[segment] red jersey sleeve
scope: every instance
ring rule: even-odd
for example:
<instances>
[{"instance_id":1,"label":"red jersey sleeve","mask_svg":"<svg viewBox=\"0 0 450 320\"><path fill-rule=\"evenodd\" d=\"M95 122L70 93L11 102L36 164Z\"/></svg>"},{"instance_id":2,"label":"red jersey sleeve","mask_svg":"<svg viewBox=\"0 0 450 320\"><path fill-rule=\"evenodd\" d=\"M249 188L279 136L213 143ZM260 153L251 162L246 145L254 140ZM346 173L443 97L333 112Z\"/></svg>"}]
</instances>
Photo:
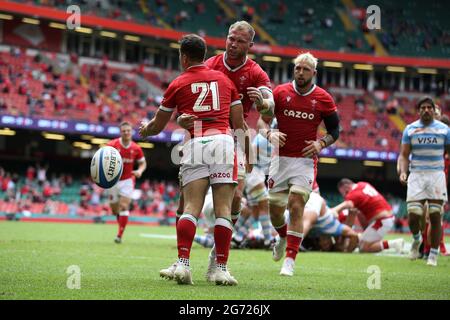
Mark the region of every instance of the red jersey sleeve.
<instances>
[{"instance_id":1,"label":"red jersey sleeve","mask_svg":"<svg viewBox=\"0 0 450 320\"><path fill-rule=\"evenodd\" d=\"M173 112L176 108L177 107L176 102L176 95L179 89L177 85L178 82L175 79L169 86L165 92L164 95L163 99L159 108L164 111L169 112Z\"/></svg>"},{"instance_id":2,"label":"red jersey sleeve","mask_svg":"<svg viewBox=\"0 0 450 320\"><path fill-rule=\"evenodd\" d=\"M280 98L279 100L280 95L280 91L281 91L279 86L277 86L273 91L273 95L275 106L276 109L276 106L280 104Z\"/></svg>"},{"instance_id":3,"label":"red jersey sleeve","mask_svg":"<svg viewBox=\"0 0 450 320\"><path fill-rule=\"evenodd\" d=\"M324 117L328 116L333 113L337 111L337 107L331 95L325 92L323 95L321 103L322 110L321 111L321 115Z\"/></svg>"},{"instance_id":4,"label":"red jersey sleeve","mask_svg":"<svg viewBox=\"0 0 450 320\"><path fill-rule=\"evenodd\" d=\"M232 81L227 77L224 77L227 79L227 83L229 87L231 90L231 103L230 107L231 107L235 105L240 104L242 103L240 99L239 93L236 87Z\"/></svg>"},{"instance_id":5,"label":"red jersey sleeve","mask_svg":"<svg viewBox=\"0 0 450 320\"><path fill-rule=\"evenodd\" d=\"M138 145L136 143L136 149L135 160L138 161L144 159L144 154L142 148Z\"/></svg>"},{"instance_id":6,"label":"red jersey sleeve","mask_svg":"<svg viewBox=\"0 0 450 320\"><path fill-rule=\"evenodd\" d=\"M352 190L345 196L345 200L348 201L352 201L355 207L356 205L357 207L357 201L358 203L359 197L358 192L354 190Z\"/></svg>"},{"instance_id":7,"label":"red jersey sleeve","mask_svg":"<svg viewBox=\"0 0 450 320\"><path fill-rule=\"evenodd\" d=\"M255 69L255 86L258 88L264 87L269 89L270 91L271 89L271 83L269 78L266 72L258 65L255 66L257 66Z\"/></svg>"}]
</instances>

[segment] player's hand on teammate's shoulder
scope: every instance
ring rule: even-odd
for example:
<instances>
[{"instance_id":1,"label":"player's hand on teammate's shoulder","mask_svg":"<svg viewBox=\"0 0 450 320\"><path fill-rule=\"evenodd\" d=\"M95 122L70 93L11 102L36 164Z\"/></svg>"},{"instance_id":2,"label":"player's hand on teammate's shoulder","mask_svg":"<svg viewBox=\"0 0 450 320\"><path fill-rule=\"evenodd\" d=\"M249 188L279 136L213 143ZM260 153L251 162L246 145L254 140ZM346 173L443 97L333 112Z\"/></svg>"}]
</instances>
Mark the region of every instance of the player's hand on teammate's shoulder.
<instances>
[{"instance_id":1,"label":"player's hand on teammate's shoulder","mask_svg":"<svg viewBox=\"0 0 450 320\"><path fill-rule=\"evenodd\" d=\"M322 146L319 141L316 141L308 140L304 142L308 145L302 150L304 158L305 157L310 158L320 153L322 149Z\"/></svg>"},{"instance_id":2,"label":"player's hand on teammate's shoulder","mask_svg":"<svg viewBox=\"0 0 450 320\"><path fill-rule=\"evenodd\" d=\"M183 113L177 119L177 124L184 129L188 130L192 128L194 125L195 120L199 118L198 117L194 115Z\"/></svg>"},{"instance_id":3,"label":"player's hand on teammate's shoulder","mask_svg":"<svg viewBox=\"0 0 450 320\"><path fill-rule=\"evenodd\" d=\"M277 130L275 131L270 131L268 138L269 142L271 143L276 147L282 147L285 145L287 137L287 134L281 132Z\"/></svg>"},{"instance_id":4,"label":"player's hand on teammate's shoulder","mask_svg":"<svg viewBox=\"0 0 450 320\"><path fill-rule=\"evenodd\" d=\"M246 171L247 174L251 173L253 169L253 164L246 163L245 165Z\"/></svg>"},{"instance_id":5,"label":"player's hand on teammate's shoulder","mask_svg":"<svg viewBox=\"0 0 450 320\"><path fill-rule=\"evenodd\" d=\"M407 173L403 173L405 172L401 173L400 172L399 179L400 183L403 185L407 185L407 181L408 177Z\"/></svg>"}]
</instances>

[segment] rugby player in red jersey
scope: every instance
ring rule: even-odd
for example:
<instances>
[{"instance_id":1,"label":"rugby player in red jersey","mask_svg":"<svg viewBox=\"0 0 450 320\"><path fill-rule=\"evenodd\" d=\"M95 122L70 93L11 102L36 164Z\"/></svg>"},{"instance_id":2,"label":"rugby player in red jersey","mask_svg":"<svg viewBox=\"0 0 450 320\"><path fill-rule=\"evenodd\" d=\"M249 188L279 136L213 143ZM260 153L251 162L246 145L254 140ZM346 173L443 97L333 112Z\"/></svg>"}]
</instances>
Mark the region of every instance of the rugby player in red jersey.
<instances>
[{"instance_id":1,"label":"rugby player in red jersey","mask_svg":"<svg viewBox=\"0 0 450 320\"><path fill-rule=\"evenodd\" d=\"M343 178L338 184L338 190L345 199L342 203L332 209L337 213L345 209L349 209L349 214L346 221L349 226L353 226L357 214L360 222L364 230L360 237L359 248L361 252L379 252L385 249L394 248L399 254L403 247L404 239L386 240L383 241L384 236L391 230L394 224L395 217L392 213L392 208L382 195L371 185L366 182L362 182L354 183L351 179Z\"/></svg>"},{"instance_id":2,"label":"rugby player in red jersey","mask_svg":"<svg viewBox=\"0 0 450 320\"><path fill-rule=\"evenodd\" d=\"M273 108L273 98L270 80L266 72L254 61L247 56L250 49L254 44L253 40L255 35L255 31L251 25L245 21L238 21L230 26L226 41L226 51L208 59L205 63L210 69L221 71L233 82L237 89L243 105L244 119L245 120L254 104L257 108L263 108L267 110ZM245 168L245 159L244 154L241 148L237 145L236 149L238 166L238 185L233 198L232 209L232 220L234 225L238 220L240 215L246 173ZM262 203L259 214L260 218L260 222L268 228L270 224L267 214L268 210L267 205L267 200L264 196L266 187L263 181L253 186L248 194L259 194L264 195L257 200ZM178 124L185 129L191 128L197 119L197 115L182 114L177 120ZM210 252L208 272L206 276L209 281L213 281L210 271L215 269L215 246ZM241 219L236 226L244 223L246 219ZM180 199L180 208L183 204L183 199ZM173 266L161 271L164 272L174 267ZM177 210L178 214L183 210Z\"/></svg>"},{"instance_id":3,"label":"rugby player in red jersey","mask_svg":"<svg viewBox=\"0 0 450 320\"><path fill-rule=\"evenodd\" d=\"M119 227L118 233L115 239L115 243L121 243L124 231L128 222L129 212L129 208L135 184L135 179L141 177L147 166L145 158L141 147L132 140L132 125L128 122L122 122L120 125L120 138L115 139L110 141L107 145L113 147L118 150L122 158L123 164L123 170L122 175L118 183L109 190L109 196L110 206L114 215L116 216ZM138 164L138 169L134 171L134 165L136 161Z\"/></svg>"},{"instance_id":4,"label":"rugby player in red jersey","mask_svg":"<svg viewBox=\"0 0 450 320\"><path fill-rule=\"evenodd\" d=\"M273 92L275 105L273 111L263 107L257 107L263 116L272 113L276 118L279 129L267 131L266 136L273 143L272 134L279 145L278 154L273 155L269 171L269 210L273 227L277 230L279 237L273 249L273 259L277 261L281 260L286 250L286 256L280 274L284 276L292 276L294 272L295 261L303 236L303 223L302 218L305 205L312 190L315 177L317 157L321 150L334 143L339 138L339 119L336 106L332 97L323 89L316 85L313 81L316 74L317 60L311 53L302 53L294 60L294 81L277 86ZM323 119L327 132L325 136L317 140L318 127ZM286 206L289 210L289 225L286 224L284 217Z\"/></svg>"},{"instance_id":5,"label":"rugby player in red jersey","mask_svg":"<svg viewBox=\"0 0 450 320\"><path fill-rule=\"evenodd\" d=\"M178 261L172 277L180 284L193 284L190 263L190 253L197 226L197 220L201 212L207 191L210 185L212 189L215 215L214 240L216 248L215 268L213 277L216 284L229 285L236 285L237 281L228 271L227 264L232 233L231 206L237 182L237 170L233 136L230 126L230 122L235 130L245 133L242 104L234 84L221 72L212 70L205 66L206 42L198 35L185 35L180 42L180 64L183 68L184 72L170 84L155 116L151 121L141 126L140 133L143 137L159 134L170 120L173 111L193 115L197 118L194 126L189 129L190 139L184 144L180 170L184 203L184 211L177 224ZM250 157L249 138L247 137L244 144L247 161ZM251 165L247 169L251 171Z\"/></svg>"}]
</instances>

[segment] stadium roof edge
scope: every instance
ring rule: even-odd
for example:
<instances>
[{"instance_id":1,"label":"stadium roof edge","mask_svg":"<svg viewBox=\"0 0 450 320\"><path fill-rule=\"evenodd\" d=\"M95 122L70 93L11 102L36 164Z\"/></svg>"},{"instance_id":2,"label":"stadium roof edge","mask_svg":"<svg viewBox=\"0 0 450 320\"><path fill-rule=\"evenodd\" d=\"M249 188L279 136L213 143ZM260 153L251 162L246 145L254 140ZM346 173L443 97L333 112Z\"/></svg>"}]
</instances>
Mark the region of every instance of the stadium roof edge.
<instances>
[{"instance_id":1,"label":"stadium roof edge","mask_svg":"<svg viewBox=\"0 0 450 320\"><path fill-rule=\"evenodd\" d=\"M428 67L450 69L450 59L424 58L392 56L375 56L367 54L347 53L335 51L317 50L304 48L264 45L257 44L253 47L252 52L260 54L264 54L277 55L285 57L295 57L299 52L309 51L314 54L317 58L334 61L347 62L354 62L385 65L397 65L413 67ZM174 41L178 41L185 32L164 29L146 25L129 22L103 18L91 15L82 15L81 20L81 25L97 28L119 31L148 37L165 39ZM66 21L70 15L64 11L53 8L12 2L10 1L0 1L0 11L25 15L59 21ZM225 42L223 38L211 37L205 37L209 46L224 49Z\"/></svg>"}]
</instances>

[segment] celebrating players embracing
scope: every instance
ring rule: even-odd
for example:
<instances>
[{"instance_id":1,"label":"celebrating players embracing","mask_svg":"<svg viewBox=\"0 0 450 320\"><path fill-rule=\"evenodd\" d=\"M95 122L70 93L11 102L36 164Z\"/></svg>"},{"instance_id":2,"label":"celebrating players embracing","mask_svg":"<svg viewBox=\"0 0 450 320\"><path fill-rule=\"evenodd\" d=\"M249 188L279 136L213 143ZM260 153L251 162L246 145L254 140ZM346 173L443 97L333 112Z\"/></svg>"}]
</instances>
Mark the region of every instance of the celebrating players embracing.
<instances>
[{"instance_id":1,"label":"celebrating players embracing","mask_svg":"<svg viewBox=\"0 0 450 320\"><path fill-rule=\"evenodd\" d=\"M255 30L247 21L237 21L229 27L226 43L226 49L225 53L219 54L208 59L205 63L209 68L222 72L233 82L237 89L243 106L244 120L247 118L249 113L253 106L267 110L273 108L273 98L270 80L266 72L254 61L247 56L250 49L254 44L253 40L255 35ZM242 209L241 205L245 184L246 172L245 168L246 160L241 148L237 144L236 149L238 169L238 184L233 198L232 207L232 220L234 225L237 221L236 227L245 223L244 217L238 221ZM260 180L247 189L248 194L257 195L255 200L258 205L259 220L266 230L270 230L270 222L268 218L267 199L264 182ZM182 114L177 120L178 124L182 127L187 130L192 127L197 118L197 115L189 114ZM207 276L208 280L213 281L210 271L215 269L215 247L212 248L209 258L209 264ZM174 266L161 270L166 275ZM183 199L180 199L180 208L183 204Z\"/></svg>"},{"instance_id":2,"label":"celebrating players embracing","mask_svg":"<svg viewBox=\"0 0 450 320\"><path fill-rule=\"evenodd\" d=\"M184 212L177 224L178 261L173 274L179 284L193 284L190 263L190 252L197 225L197 220L201 212L209 184L212 188L216 220L214 230L214 238L216 249L214 280L217 284L236 285L237 281L228 271L227 264L232 233L231 205L237 182L237 172L233 138L230 127L230 120L234 128L245 134L245 130L242 107L237 90L234 85L223 73L209 69L203 64L206 51L206 42L198 35L185 35L180 42L180 64L183 68L184 72L170 84L164 95L164 98L154 118L149 122L141 126L140 133L143 137L159 134L170 120L172 113L176 108L179 112L196 116L196 122L189 131L191 138L184 144L180 170L184 200ZM247 136L245 149L247 160L249 155L249 140Z\"/></svg>"}]
</instances>

